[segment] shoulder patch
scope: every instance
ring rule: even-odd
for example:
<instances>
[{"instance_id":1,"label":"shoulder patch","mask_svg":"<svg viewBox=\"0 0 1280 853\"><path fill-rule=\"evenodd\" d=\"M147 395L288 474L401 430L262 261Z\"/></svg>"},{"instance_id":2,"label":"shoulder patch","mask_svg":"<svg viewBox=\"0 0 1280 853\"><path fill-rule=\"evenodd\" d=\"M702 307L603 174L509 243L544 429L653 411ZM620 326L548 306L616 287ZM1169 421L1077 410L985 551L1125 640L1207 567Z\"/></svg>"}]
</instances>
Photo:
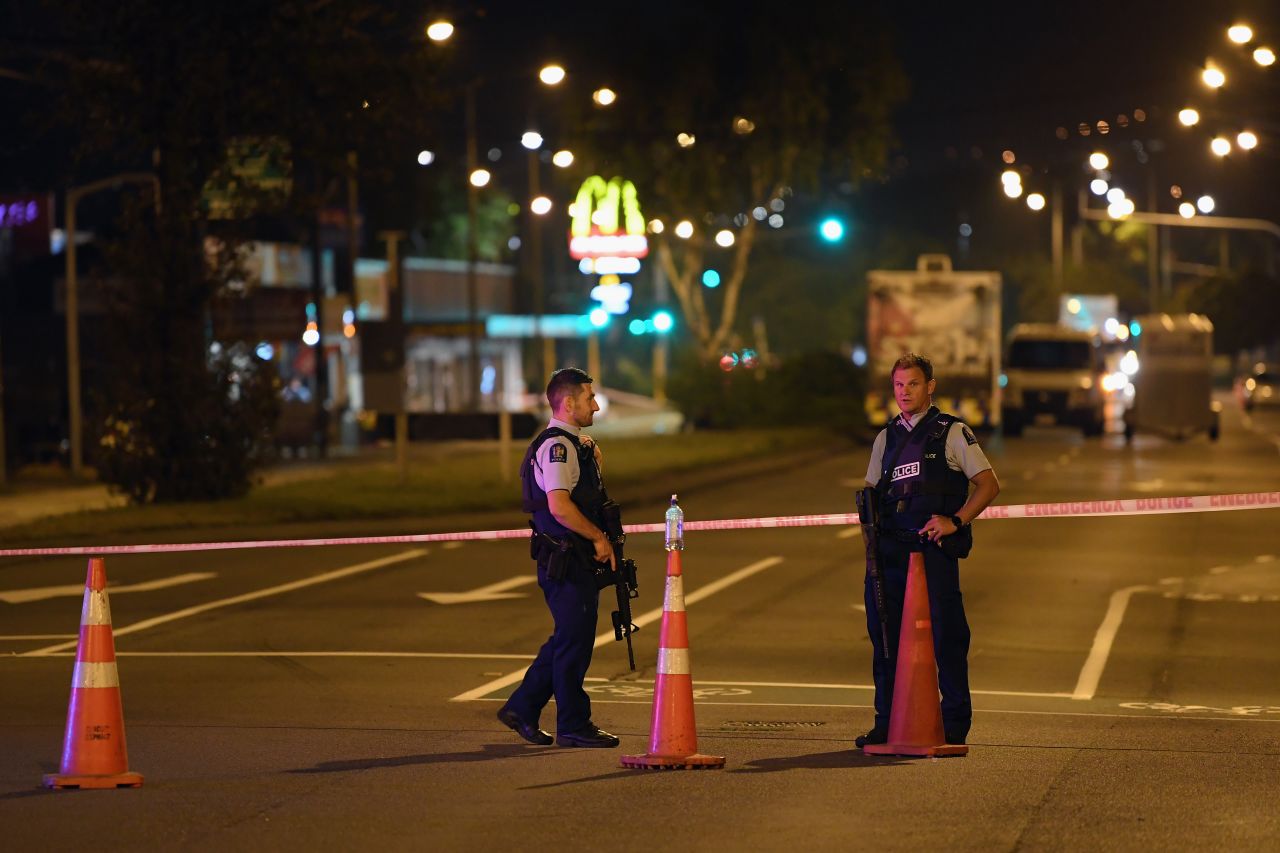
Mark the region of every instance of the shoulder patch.
<instances>
[{"instance_id":1,"label":"shoulder patch","mask_svg":"<svg viewBox=\"0 0 1280 853\"><path fill-rule=\"evenodd\" d=\"M567 463L567 447L562 443L557 441L553 443L549 450L549 462L554 463Z\"/></svg>"},{"instance_id":2,"label":"shoulder patch","mask_svg":"<svg viewBox=\"0 0 1280 853\"><path fill-rule=\"evenodd\" d=\"M976 438L974 434L967 425L961 425L962 433L968 445L975 445L977 442Z\"/></svg>"}]
</instances>

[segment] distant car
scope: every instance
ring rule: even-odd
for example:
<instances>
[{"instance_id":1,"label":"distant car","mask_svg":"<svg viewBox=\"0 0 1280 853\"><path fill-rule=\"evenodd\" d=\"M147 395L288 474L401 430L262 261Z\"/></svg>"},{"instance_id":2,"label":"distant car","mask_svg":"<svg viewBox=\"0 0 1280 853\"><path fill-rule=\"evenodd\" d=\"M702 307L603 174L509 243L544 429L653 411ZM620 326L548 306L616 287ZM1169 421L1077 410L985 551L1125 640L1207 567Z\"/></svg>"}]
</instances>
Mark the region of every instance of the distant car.
<instances>
[{"instance_id":1,"label":"distant car","mask_svg":"<svg viewBox=\"0 0 1280 853\"><path fill-rule=\"evenodd\" d=\"M1025 426L1040 423L1076 426L1087 436L1098 436L1104 432L1106 396L1101 383L1103 366L1098 339L1090 333L1049 324L1018 324L1009 333L1006 354L1002 409L1002 419L1006 436L1018 436Z\"/></svg>"},{"instance_id":2,"label":"distant car","mask_svg":"<svg viewBox=\"0 0 1280 853\"><path fill-rule=\"evenodd\" d=\"M1245 411L1251 411L1256 407L1280 407L1280 368L1259 364L1239 381L1238 394Z\"/></svg>"}]
</instances>

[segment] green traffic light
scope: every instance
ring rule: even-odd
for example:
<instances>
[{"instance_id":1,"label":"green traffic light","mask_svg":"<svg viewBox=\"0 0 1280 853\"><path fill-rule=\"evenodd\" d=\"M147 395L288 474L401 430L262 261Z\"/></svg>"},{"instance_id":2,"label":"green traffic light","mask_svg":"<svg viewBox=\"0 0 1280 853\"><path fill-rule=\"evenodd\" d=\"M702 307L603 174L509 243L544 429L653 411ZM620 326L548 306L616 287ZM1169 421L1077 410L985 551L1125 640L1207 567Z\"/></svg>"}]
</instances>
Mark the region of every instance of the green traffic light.
<instances>
[{"instance_id":1,"label":"green traffic light","mask_svg":"<svg viewBox=\"0 0 1280 853\"><path fill-rule=\"evenodd\" d=\"M843 238L845 231L845 227L842 221L834 217L828 217L821 222L819 229L821 236L828 242L838 242Z\"/></svg>"}]
</instances>

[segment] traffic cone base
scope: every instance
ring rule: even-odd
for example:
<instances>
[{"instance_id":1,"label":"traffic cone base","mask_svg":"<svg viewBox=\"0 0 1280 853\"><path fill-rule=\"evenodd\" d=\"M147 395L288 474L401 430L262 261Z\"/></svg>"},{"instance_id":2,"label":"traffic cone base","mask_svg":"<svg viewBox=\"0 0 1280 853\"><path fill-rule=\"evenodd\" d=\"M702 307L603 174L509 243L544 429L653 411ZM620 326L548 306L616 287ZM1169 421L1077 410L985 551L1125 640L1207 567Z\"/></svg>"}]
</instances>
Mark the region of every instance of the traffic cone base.
<instances>
[{"instance_id":1,"label":"traffic cone base","mask_svg":"<svg viewBox=\"0 0 1280 853\"><path fill-rule=\"evenodd\" d=\"M861 748L865 754L937 757L968 755L968 746L963 744L946 744L941 715L938 675L933 647L933 638L923 554L914 551L910 556L903 609L888 737L885 744L867 744Z\"/></svg>"},{"instance_id":2,"label":"traffic cone base","mask_svg":"<svg viewBox=\"0 0 1280 853\"><path fill-rule=\"evenodd\" d=\"M133 771L105 776L62 774L45 774L44 779L44 787L64 789L101 789L125 787L140 787L143 782L143 776Z\"/></svg>"},{"instance_id":3,"label":"traffic cone base","mask_svg":"<svg viewBox=\"0 0 1280 853\"><path fill-rule=\"evenodd\" d=\"M623 755L620 766L636 769L705 769L724 767L725 757L705 755L698 752L683 584L681 550L670 550L667 562L667 581L660 635L652 714L649 752L642 755Z\"/></svg>"}]
</instances>

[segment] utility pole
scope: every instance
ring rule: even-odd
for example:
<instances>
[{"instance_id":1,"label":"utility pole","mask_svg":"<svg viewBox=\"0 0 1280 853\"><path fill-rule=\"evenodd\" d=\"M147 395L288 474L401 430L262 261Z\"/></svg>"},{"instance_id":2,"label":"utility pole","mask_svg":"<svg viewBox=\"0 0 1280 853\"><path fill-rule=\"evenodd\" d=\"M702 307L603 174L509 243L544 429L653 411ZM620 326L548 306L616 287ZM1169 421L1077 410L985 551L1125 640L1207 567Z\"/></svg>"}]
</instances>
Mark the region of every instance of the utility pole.
<instances>
[{"instance_id":1,"label":"utility pole","mask_svg":"<svg viewBox=\"0 0 1280 853\"><path fill-rule=\"evenodd\" d=\"M1052 220L1051 247L1053 284L1057 293L1061 294L1063 287L1063 259L1064 237L1062 194L1061 181L1055 181L1051 190Z\"/></svg>"},{"instance_id":2,"label":"utility pole","mask_svg":"<svg viewBox=\"0 0 1280 853\"><path fill-rule=\"evenodd\" d=\"M465 91L465 103L467 182L468 221L467 236L467 268L466 275L468 343L467 393L465 397L469 411L479 411L479 387L478 316L477 270L478 256L478 189L471 179L478 166L475 95L481 80L477 79L467 85Z\"/></svg>"}]
</instances>

